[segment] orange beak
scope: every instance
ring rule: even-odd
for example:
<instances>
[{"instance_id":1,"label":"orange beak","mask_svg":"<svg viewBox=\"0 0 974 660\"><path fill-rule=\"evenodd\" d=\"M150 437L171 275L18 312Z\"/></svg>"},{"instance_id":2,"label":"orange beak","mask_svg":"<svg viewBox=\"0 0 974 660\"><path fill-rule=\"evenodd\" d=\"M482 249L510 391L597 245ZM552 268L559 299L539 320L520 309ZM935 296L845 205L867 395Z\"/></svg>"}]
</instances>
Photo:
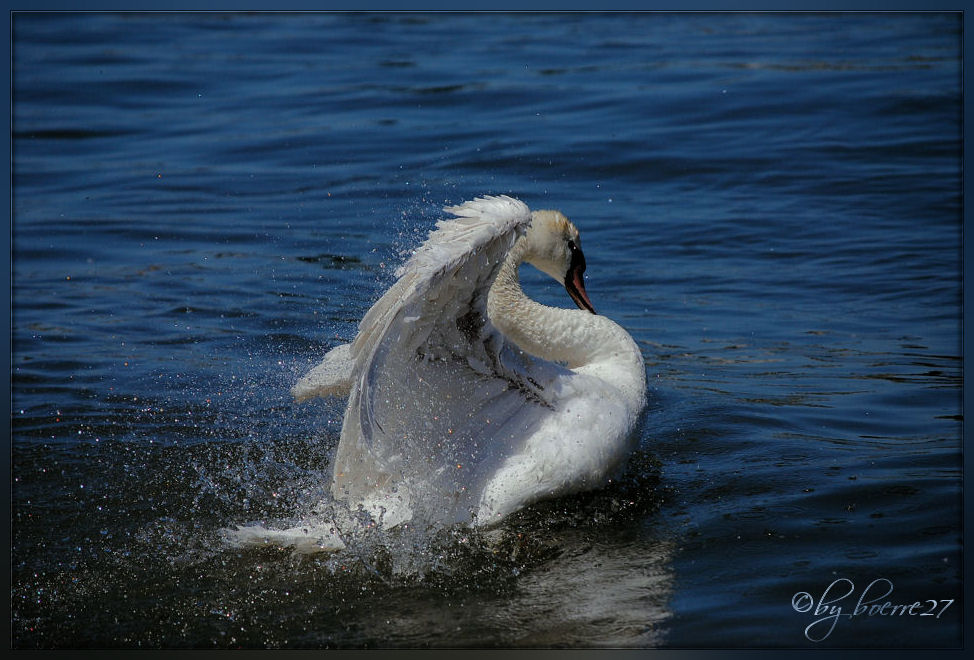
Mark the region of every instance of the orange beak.
<instances>
[{"instance_id":1,"label":"orange beak","mask_svg":"<svg viewBox=\"0 0 974 660\"><path fill-rule=\"evenodd\" d=\"M589 299L585 290L583 276L586 266L585 259L581 249L577 247L573 241L569 241L569 246L571 253L571 261L565 279L564 286L572 299L580 309L584 309L596 315L594 307Z\"/></svg>"}]
</instances>

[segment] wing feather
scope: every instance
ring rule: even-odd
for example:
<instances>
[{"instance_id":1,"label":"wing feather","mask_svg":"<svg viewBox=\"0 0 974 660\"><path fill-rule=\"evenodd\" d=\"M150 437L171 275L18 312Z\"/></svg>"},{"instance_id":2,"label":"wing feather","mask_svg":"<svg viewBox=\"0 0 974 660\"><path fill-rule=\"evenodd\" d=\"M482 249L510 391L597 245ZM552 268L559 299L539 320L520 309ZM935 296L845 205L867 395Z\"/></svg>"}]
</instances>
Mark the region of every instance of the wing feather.
<instances>
[{"instance_id":1,"label":"wing feather","mask_svg":"<svg viewBox=\"0 0 974 660\"><path fill-rule=\"evenodd\" d=\"M481 290L486 291L500 264L518 236L525 231L531 220L530 209L522 202L507 195L480 198L443 210L457 217L439 221L427 240L396 273L398 280L363 317L352 350L353 359L367 361L379 340L387 335L394 320L410 324L405 333L412 345L423 343L436 325L444 323L444 312L451 312L457 298L469 297ZM467 279L458 280L458 275L464 275Z\"/></svg>"},{"instance_id":2,"label":"wing feather","mask_svg":"<svg viewBox=\"0 0 974 660\"><path fill-rule=\"evenodd\" d=\"M530 221L530 209L520 200L502 195L483 197L443 210L457 217L439 221L427 240L396 272L397 281L370 309L359 323L357 335L352 343L338 346L331 350L320 363L301 378L290 391L298 402L317 396L349 396L355 376L368 368L378 343L392 331L395 323L400 323L408 332L399 332L400 337L414 346L422 344L451 303L451 298L440 290L445 280L451 279L455 289L460 270L470 271L470 261L477 260L484 265L477 277L458 282L470 294L492 280L497 268L516 238L525 231ZM449 292L463 295L463 290ZM475 311L483 313L482 305Z\"/></svg>"},{"instance_id":3,"label":"wing feather","mask_svg":"<svg viewBox=\"0 0 974 660\"><path fill-rule=\"evenodd\" d=\"M364 317L350 351L354 362L349 401L335 463L334 495L354 501L374 500L378 492L392 497L400 484L408 484L414 492L439 493L448 501L411 501L409 507L434 507L428 514L443 519L445 507L453 507L459 519L468 518L479 494L478 483L487 479L540 416L524 414L532 402L543 408L543 385L535 376L548 370L552 379L564 370L521 353L490 323L486 313L487 292L508 252L530 223L531 213L526 205L510 196L482 197L446 210L456 217L439 222L428 239L397 272L399 279ZM504 434L485 433L503 428Z\"/></svg>"}]
</instances>

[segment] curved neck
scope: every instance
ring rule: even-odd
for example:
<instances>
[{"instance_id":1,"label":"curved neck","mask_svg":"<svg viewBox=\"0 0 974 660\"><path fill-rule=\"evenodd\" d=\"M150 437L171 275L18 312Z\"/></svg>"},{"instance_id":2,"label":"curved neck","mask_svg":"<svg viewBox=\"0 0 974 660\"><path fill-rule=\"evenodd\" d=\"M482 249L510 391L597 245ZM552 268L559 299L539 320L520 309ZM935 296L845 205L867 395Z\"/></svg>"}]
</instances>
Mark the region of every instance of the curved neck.
<instances>
[{"instance_id":1,"label":"curved neck","mask_svg":"<svg viewBox=\"0 0 974 660\"><path fill-rule=\"evenodd\" d=\"M488 293L487 312L492 323L521 349L537 357L566 364L571 370L600 361L613 361L620 358L630 362L633 349L638 355L638 350L628 333L608 318L580 310L549 307L527 297L521 288L518 277L518 267L524 260L527 243L523 237L515 243L501 267ZM641 356L639 369L643 370Z\"/></svg>"}]
</instances>

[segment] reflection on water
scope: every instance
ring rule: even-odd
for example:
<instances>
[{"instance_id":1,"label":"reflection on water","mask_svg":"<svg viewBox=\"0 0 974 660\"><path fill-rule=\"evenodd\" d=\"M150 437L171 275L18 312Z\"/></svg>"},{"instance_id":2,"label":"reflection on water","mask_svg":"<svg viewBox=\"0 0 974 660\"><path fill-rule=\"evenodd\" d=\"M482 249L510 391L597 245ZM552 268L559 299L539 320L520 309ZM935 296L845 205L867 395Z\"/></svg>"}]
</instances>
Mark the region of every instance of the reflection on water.
<instances>
[{"instance_id":1,"label":"reflection on water","mask_svg":"<svg viewBox=\"0 0 974 660\"><path fill-rule=\"evenodd\" d=\"M115 446L83 456L37 448L33 460L16 465L21 476L74 463L76 471L62 469L50 478L69 481L68 491L79 493L72 504L31 500L31 519L21 520L21 544L51 553L51 532L86 510L97 528L91 537L62 539L55 562L33 562L33 577L13 592L21 620L43 626L46 611L72 611L80 614L58 626L58 645L169 645L178 639L192 639L194 645L266 646L423 645L446 646L652 645L659 641L672 585L672 543L637 522L659 507L658 474L650 461L622 485L543 505L518 514L509 525L491 532L477 532L461 527L430 533L385 532L374 526L360 528L344 550L336 553L304 552L276 544L241 549L227 543L214 524L232 511L248 510L268 520L301 505L315 489L284 455L247 455L246 445L225 445L218 460L203 446L158 451ZM103 481L87 479L77 469L90 461L107 468ZM112 625L110 612L123 600L133 624ZM215 481L201 463L231 468ZM146 512L168 508L173 512L145 524ZM138 481L140 497L133 498L126 482ZM148 631L134 624L138 619L156 622ZM301 453L300 448L281 446L279 451ZM345 618L357 622L342 633ZM20 577L27 566L20 563L14 573ZM286 612L273 605L288 602Z\"/></svg>"}]
</instances>

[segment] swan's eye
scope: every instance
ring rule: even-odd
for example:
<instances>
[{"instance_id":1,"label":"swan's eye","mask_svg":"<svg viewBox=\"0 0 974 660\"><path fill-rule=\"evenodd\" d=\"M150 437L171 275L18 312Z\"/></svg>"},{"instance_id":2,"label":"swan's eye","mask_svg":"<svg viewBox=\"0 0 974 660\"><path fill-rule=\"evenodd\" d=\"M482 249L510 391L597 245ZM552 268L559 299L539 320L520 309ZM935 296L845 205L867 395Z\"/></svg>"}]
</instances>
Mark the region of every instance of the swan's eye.
<instances>
[{"instance_id":1,"label":"swan's eye","mask_svg":"<svg viewBox=\"0 0 974 660\"><path fill-rule=\"evenodd\" d=\"M570 263L569 268L570 271L577 271L580 273L584 272L586 266L584 256L579 246L574 242L576 241L570 239L567 243L569 254Z\"/></svg>"}]
</instances>

